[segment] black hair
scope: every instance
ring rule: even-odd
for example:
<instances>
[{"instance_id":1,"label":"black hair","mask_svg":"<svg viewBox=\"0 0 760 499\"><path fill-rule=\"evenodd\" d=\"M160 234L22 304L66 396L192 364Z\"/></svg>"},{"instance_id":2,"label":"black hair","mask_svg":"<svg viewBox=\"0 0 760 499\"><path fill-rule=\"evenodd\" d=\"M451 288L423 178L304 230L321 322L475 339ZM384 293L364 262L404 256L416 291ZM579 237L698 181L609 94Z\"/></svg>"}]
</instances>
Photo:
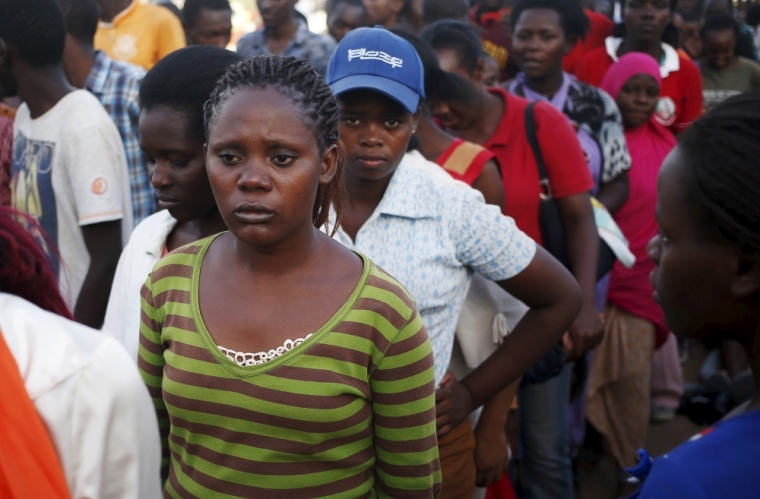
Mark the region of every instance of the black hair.
<instances>
[{"instance_id":1,"label":"black hair","mask_svg":"<svg viewBox=\"0 0 760 499\"><path fill-rule=\"evenodd\" d=\"M156 5L169 10L173 14L179 19L182 20L182 14L179 8L170 0L165 0L157 3Z\"/></svg>"},{"instance_id":2,"label":"black hair","mask_svg":"<svg viewBox=\"0 0 760 499\"><path fill-rule=\"evenodd\" d=\"M527 10L538 9L546 9L556 11L560 16L564 33L566 39L572 38L578 40L584 40L590 27L590 22L584 11L579 0L519 0L512 9L511 14L511 24L513 31L516 26L522 13Z\"/></svg>"},{"instance_id":3,"label":"black hair","mask_svg":"<svg viewBox=\"0 0 760 499\"><path fill-rule=\"evenodd\" d=\"M450 19L461 19L467 17L469 10L469 4L468 0L424 0L423 22L426 26L441 20Z\"/></svg>"},{"instance_id":4,"label":"black hair","mask_svg":"<svg viewBox=\"0 0 760 499\"><path fill-rule=\"evenodd\" d=\"M192 26L195 22L202 9L213 10L211 11L228 10L232 10L228 0L186 0L182 10L182 18L187 26Z\"/></svg>"},{"instance_id":5,"label":"black hair","mask_svg":"<svg viewBox=\"0 0 760 499\"><path fill-rule=\"evenodd\" d=\"M661 41L672 46L672 47L676 48L680 46L680 32L673 22L671 20L666 26L661 37ZM613 37L625 38L627 34L626 26L622 23L621 23L615 25L613 31ZM669 10L671 13L675 13L678 7L678 0L669 0ZM621 0L624 9L627 0Z\"/></svg>"},{"instance_id":6,"label":"black hair","mask_svg":"<svg viewBox=\"0 0 760 499\"><path fill-rule=\"evenodd\" d=\"M66 28L64 18L60 8L55 0L0 0L0 39L15 48L22 60L33 67L39 67L61 63L66 39Z\"/></svg>"},{"instance_id":7,"label":"black hair","mask_svg":"<svg viewBox=\"0 0 760 499\"><path fill-rule=\"evenodd\" d=\"M760 257L760 204L756 203L760 195L760 170L757 166L757 159L760 155L760 91L753 91L728 99L697 121L682 134L679 147L685 157L687 165L686 187L688 199L700 210L707 225L723 239L746 255L753 257Z\"/></svg>"},{"instance_id":8,"label":"black hair","mask_svg":"<svg viewBox=\"0 0 760 499\"><path fill-rule=\"evenodd\" d=\"M98 7L95 0L57 0L64 16L67 33L80 43L91 46L98 26L99 16Z\"/></svg>"},{"instance_id":9,"label":"black hair","mask_svg":"<svg viewBox=\"0 0 760 499\"><path fill-rule=\"evenodd\" d=\"M229 66L241 61L242 57L236 53L212 46L199 45L181 49L170 54L159 61L146 75L139 90L139 100L141 109L148 110L163 106L182 112L186 115L190 134L201 139L205 138L204 115L204 105Z\"/></svg>"},{"instance_id":10,"label":"black hair","mask_svg":"<svg viewBox=\"0 0 760 499\"><path fill-rule=\"evenodd\" d=\"M211 128L215 125L224 103L240 88L262 89L271 87L292 100L301 111L307 122L313 129L321 152L333 145L338 145L338 167L336 175L328 185L319 187L313 210L313 222L316 227L322 227L328 219L330 206L334 206L337 215L336 230L340 220L342 199L341 194L341 174L343 159L343 151L339 139L339 109L337 100L321 75L305 60L289 56L279 56L257 55L227 69L205 105L205 128L207 138Z\"/></svg>"},{"instance_id":11,"label":"black hair","mask_svg":"<svg viewBox=\"0 0 760 499\"><path fill-rule=\"evenodd\" d=\"M424 72L424 86L427 99L436 100L456 100L460 101L470 93L466 88L462 88L463 85L470 85L463 78L458 75L447 73L440 68L439 62L431 46L419 37L405 30L393 27L390 31L409 42L415 49L421 60Z\"/></svg>"},{"instance_id":12,"label":"black hair","mask_svg":"<svg viewBox=\"0 0 760 499\"><path fill-rule=\"evenodd\" d=\"M343 4L347 4L351 6L360 7L364 10L364 6L362 0L328 0L325 6L325 10L328 14L332 12L338 5Z\"/></svg>"},{"instance_id":13,"label":"black hair","mask_svg":"<svg viewBox=\"0 0 760 499\"><path fill-rule=\"evenodd\" d=\"M432 24L425 29L422 33L422 38L435 50L447 49L455 52L461 65L470 71L474 71L482 54L482 46L480 38L474 28L468 24L460 21L450 20L443 20Z\"/></svg>"},{"instance_id":14,"label":"black hair","mask_svg":"<svg viewBox=\"0 0 760 499\"><path fill-rule=\"evenodd\" d=\"M731 15L725 14L721 14L719 15L713 16L707 19L700 30L700 36L703 41L705 40L708 32L730 30L734 32L737 41L739 40L740 32L740 28L738 22Z\"/></svg>"},{"instance_id":15,"label":"black hair","mask_svg":"<svg viewBox=\"0 0 760 499\"><path fill-rule=\"evenodd\" d=\"M747 25L753 27L757 27L760 23L760 4L754 3L747 8L745 19Z\"/></svg>"}]
</instances>

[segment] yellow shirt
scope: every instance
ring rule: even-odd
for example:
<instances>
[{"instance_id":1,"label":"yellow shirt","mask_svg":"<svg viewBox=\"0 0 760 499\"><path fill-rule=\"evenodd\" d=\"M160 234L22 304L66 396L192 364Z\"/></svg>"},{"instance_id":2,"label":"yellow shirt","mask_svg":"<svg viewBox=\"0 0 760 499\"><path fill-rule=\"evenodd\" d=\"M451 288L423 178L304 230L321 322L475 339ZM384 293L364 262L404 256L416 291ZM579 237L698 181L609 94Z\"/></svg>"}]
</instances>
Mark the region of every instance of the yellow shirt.
<instances>
[{"instance_id":1,"label":"yellow shirt","mask_svg":"<svg viewBox=\"0 0 760 499\"><path fill-rule=\"evenodd\" d=\"M127 62L141 66L147 70L151 69L161 58L178 49L185 47L186 43L184 32L181 23L168 9L154 5L142 4L138 0L134 0L130 6L115 17L111 23L100 22L95 37L94 43L97 50L102 50L113 59Z\"/></svg>"}]
</instances>

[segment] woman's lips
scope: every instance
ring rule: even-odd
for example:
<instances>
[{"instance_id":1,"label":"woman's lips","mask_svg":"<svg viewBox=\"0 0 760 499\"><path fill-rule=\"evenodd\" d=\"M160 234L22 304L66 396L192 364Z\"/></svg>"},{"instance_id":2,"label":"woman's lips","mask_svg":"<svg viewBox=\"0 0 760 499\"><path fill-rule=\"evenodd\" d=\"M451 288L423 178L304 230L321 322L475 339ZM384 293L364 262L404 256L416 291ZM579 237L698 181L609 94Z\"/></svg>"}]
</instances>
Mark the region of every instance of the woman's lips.
<instances>
[{"instance_id":1,"label":"woman's lips","mask_svg":"<svg viewBox=\"0 0 760 499\"><path fill-rule=\"evenodd\" d=\"M258 204L244 204L237 208L234 213L237 219L242 222L248 224L259 224L269 222L274 216L274 212L263 206Z\"/></svg>"},{"instance_id":2,"label":"woman's lips","mask_svg":"<svg viewBox=\"0 0 760 499\"><path fill-rule=\"evenodd\" d=\"M180 201L166 196L158 195L157 197L159 209L168 209L176 206L180 204Z\"/></svg>"},{"instance_id":3,"label":"woman's lips","mask_svg":"<svg viewBox=\"0 0 760 499\"><path fill-rule=\"evenodd\" d=\"M387 161L384 157L376 156L362 155L357 157L357 161L361 163L366 167L375 168L387 162Z\"/></svg>"}]
</instances>

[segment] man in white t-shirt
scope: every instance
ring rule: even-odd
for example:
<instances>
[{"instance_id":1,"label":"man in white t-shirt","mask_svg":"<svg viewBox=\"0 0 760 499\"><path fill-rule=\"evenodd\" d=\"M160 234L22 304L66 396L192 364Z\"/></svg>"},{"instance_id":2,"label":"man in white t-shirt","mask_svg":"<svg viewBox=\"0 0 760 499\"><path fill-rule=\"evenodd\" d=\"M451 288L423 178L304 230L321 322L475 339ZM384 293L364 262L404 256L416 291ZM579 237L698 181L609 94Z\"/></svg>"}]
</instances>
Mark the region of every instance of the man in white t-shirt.
<instances>
[{"instance_id":1,"label":"man in white t-shirt","mask_svg":"<svg viewBox=\"0 0 760 499\"><path fill-rule=\"evenodd\" d=\"M23 105L19 108L14 125L14 149L11 178L12 206L35 217L45 232L40 238L55 262L62 294L78 322L98 328L102 325L113 276L123 244L128 240L132 224L129 184L125 154L117 128L97 99L86 91L73 89L66 79L62 63L66 33L64 19L55 0L0 0L0 72L9 73L16 80Z\"/></svg>"}]
</instances>

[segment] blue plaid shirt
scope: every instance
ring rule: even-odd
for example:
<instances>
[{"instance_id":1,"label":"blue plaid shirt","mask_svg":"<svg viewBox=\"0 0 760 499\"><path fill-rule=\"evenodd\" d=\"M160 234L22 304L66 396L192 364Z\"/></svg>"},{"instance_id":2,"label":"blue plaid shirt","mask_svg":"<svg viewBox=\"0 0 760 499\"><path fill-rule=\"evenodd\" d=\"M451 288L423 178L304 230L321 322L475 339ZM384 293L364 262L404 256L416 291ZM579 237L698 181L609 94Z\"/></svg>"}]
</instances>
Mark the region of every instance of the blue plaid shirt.
<instances>
[{"instance_id":1,"label":"blue plaid shirt","mask_svg":"<svg viewBox=\"0 0 760 499\"><path fill-rule=\"evenodd\" d=\"M325 76L330 58L336 47L336 43L331 37L310 32L303 24L298 23L298 29L283 52L277 55L298 57L304 59L310 63L320 75ZM273 55L267 46L264 34L264 28L243 36L238 42L237 51L243 58L247 59L257 55Z\"/></svg>"},{"instance_id":2,"label":"blue plaid shirt","mask_svg":"<svg viewBox=\"0 0 760 499\"><path fill-rule=\"evenodd\" d=\"M155 212L157 208L154 189L151 184L146 161L140 147L138 124L140 112L138 97L141 82L145 75L143 68L126 63L112 60L102 51L98 51L92 68L85 83L85 88L98 98L117 126L123 142L128 166L133 214L133 221L135 226L141 221Z\"/></svg>"}]
</instances>

